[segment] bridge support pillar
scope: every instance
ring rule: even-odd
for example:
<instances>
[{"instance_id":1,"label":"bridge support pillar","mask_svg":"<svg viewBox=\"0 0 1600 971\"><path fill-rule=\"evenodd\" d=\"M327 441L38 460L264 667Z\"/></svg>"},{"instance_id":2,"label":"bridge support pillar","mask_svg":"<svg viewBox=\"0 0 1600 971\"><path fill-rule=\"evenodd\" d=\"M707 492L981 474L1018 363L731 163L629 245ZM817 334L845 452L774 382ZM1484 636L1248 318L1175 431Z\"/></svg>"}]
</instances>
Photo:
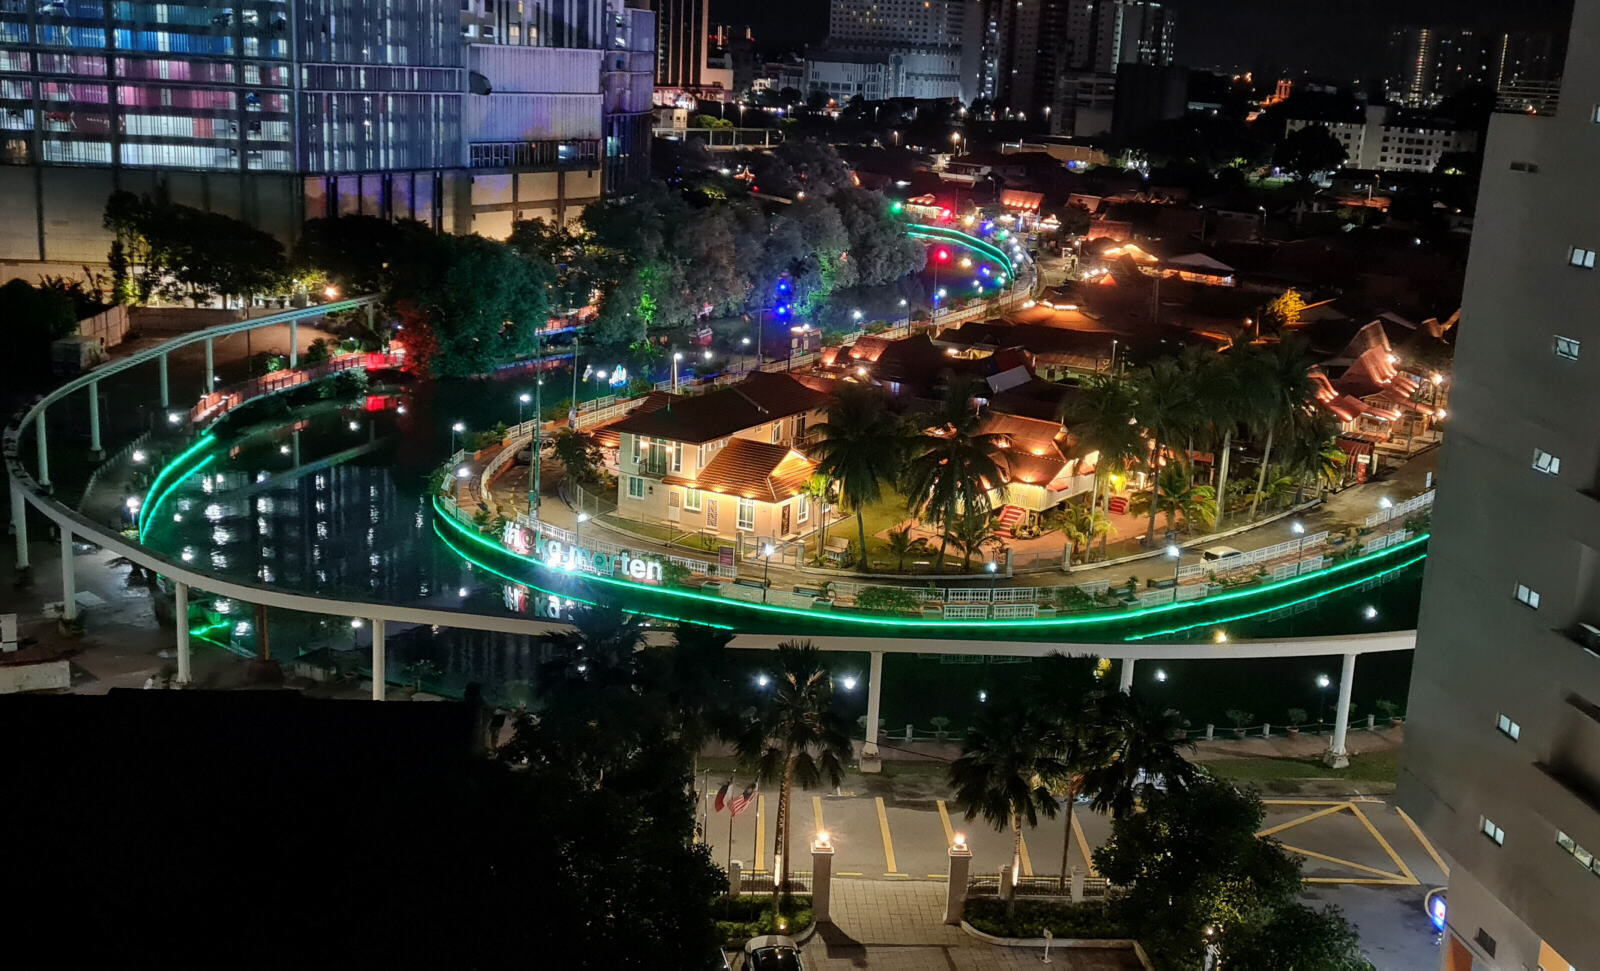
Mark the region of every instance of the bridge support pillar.
<instances>
[{"instance_id":1,"label":"bridge support pillar","mask_svg":"<svg viewBox=\"0 0 1600 971\"><path fill-rule=\"evenodd\" d=\"M66 621L76 620L78 614L76 600L74 555L72 531L63 527L61 531L62 585L62 619Z\"/></svg>"},{"instance_id":2,"label":"bridge support pillar","mask_svg":"<svg viewBox=\"0 0 1600 971\"><path fill-rule=\"evenodd\" d=\"M176 682L181 685L187 685L191 683L190 637L188 623L188 584L182 581L175 581L174 621L175 625L177 661Z\"/></svg>"},{"instance_id":3,"label":"bridge support pillar","mask_svg":"<svg viewBox=\"0 0 1600 971\"><path fill-rule=\"evenodd\" d=\"M862 772L881 772L881 762L878 751L878 726L880 718L881 691L884 653L880 651L873 651L870 656L870 666L868 686L868 705L866 719L864 741L860 763Z\"/></svg>"},{"instance_id":4,"label":"bridge support pillar","mask_svg":"<svg viewBox=\"0 0 1600 971\"><path fill-rule=\"evenodd\" d=\"M98 380L92 380L88 385L89 409L90 453L93 460L98 461L103 458L103 453L101 435L100 406L98 390Z\"/></svg>"},{"instance_id":5,"label":"bridge support pillar","mask_svg":"<svg viewBox=\"0 0 1600 971\"><path fill-rule=\"evenodd\" d=\"M13 479L10 485L10 493L12 516L12 528L15 539L15 568L20 572L28 570L30 566L29 559L26 512L27 507L20 484Z\"/></svg>"},{"instance_id":6,"label":"bridge support pillar","mask_svg":"<svg viewBox=\"0 0 1600 971\"><path fill-rule=\"evenodd\" d=\"M1343 768L1349 765L1349 757L1346 748L1350 703L1357 654L1344 654L1340 679L1334 731L1325 760L1326 764L1334 768Z\"/></svg>"},{"instance_id":7,"label":"bridge support pillar","mask_svg":"<svg viewBox=\"0 0 1600 971\"><path fill-rule=\"evenodd\" d=\"M386 687L386 623L384 619L376 618L371 621L372 633L372 658L371 662L372 676L372 701L385 701Z\"/></svg>"},{"instance_id":8,"label":"bridge support pillar","mask_svg":"<svg viewBox=\"0 0 1600 971\"><path fill-rule=\"evenodd\" d=\"M1119 690L1123 693L1130 693L1132 687L1135 663L1135 659L1130 657L1122 660L1119 669Z\"/></svg>"},{"instance_id":9,"label":"bridge support pillar","mask_svg":"<svg viewBox=\"0 0 1600 971\"><path fill-rule=\"evenodd\" d=\"M289 323L289 355L288 353L289 367L292 369L298 367L298 354L297 321L292 319Z\"/></svg>"},{"instance_id":10,"label":"bridge support pillar","mask_svg":"<svg viewBox=\"0 0 1600 971\"><path fill-rule=\"evenodd\" d=\"M38 485L47 492L51 489L49 470L49 458L46 423L46 410L41 410L36 417L35 428L38 462Z\"/></svg>"},{"instance_id":11,"label":"bridge support pillar","mask_svg":"<svg viewBox=\"0 0 1600 971\"><path fill-rule=\"evenodd\" d=\"M216 382L214 364L214 338L207 338L204 343L205 357L205 386L202 392L207 395L214 391Z\"/></svg>"},{"instance_id":12,"label":"bridge support pillar","mask_svg":"<svg viewBox=\"0 0 1600 971\"><path fill-rule=\"evenodd\" d=\"M170 395L168 361L168 354L164 352L158 357L159 385L159 394L161 406L164 412L170 408Z\"/></svg>"}]
</instances>

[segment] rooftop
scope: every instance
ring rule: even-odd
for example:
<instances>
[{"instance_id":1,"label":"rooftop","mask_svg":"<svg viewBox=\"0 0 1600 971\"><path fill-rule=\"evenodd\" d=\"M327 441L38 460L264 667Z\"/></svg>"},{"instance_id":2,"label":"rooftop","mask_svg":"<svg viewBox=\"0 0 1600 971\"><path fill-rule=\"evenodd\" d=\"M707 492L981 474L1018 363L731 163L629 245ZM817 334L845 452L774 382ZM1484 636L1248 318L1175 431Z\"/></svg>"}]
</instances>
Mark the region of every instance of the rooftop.
<instances>
[{"instance_id":1,"label":"rooftop","mask_svg":"<svg viewBox=\"0 0 1600 971\"><path fill-rule=\"evenodd\" d=\"M786 446L734 438L714 456L711 462L693 479L668 475L666 482L721 494L728 494L768 502L780 502L798 495L816 467L800 453Z\"/></svg>"},{"instance_id":2,"label":"rooftop","mask_svg":"<svg viewBox=\"0 0 1600 971\"><path fill-rule=\"evenodd\" d=\"M645 405L608 427L613 431L694 444L717 440L754 426L821 408L828 402L830 396L787 375L755 372L739 384L723 387L697 396L669 395L648 399Z\"/></svg>"}]
</instances>

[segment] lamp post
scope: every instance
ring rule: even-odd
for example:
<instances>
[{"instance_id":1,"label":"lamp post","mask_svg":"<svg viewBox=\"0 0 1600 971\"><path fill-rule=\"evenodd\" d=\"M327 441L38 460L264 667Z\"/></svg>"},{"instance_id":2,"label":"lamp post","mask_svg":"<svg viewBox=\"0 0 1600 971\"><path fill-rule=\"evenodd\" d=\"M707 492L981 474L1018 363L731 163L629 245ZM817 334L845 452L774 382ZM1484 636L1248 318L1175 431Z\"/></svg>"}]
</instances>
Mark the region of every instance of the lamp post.
<instances>
[{"instance_id":1,"label":"lamp post","mask_svg":"<svg viewBox=\"0 0 1600 971\"><path fill-rule=\"evenodd\" d=\"M743 363L743 359L745 354L748 350L750 343L750 338L746 336L741 339L741 364Z\"/></svg>"},{"instance_id":2,"label":"lamp post","mask_svg":"<svg viewBox=\"0 0 1600 971\"><path fill-rule=\"evenodd\" d=\"M1305 529L1303 522L1299 520L1295 520L1292 524L1291 528L1294 534L1298 536L1297 551L1297 566L1296 573L1297 577L1302 571L1301 568L1303 565L1303 548Z\"/></svg>"},{"instance_id":3,"label":"lamp post","mask_svg":"<svg viewBox=\"0 0 1600 971\"><path fill-rule=\"evenodd\" d=\"M1174 560L1173 586L1174 592L1174 603L1176 601L1181 561L1181 548L1175 544L1169 544L1166 548L1166 555Z\"/></svg>"},{"instance_id":4,"label":"lamp post","mask_svg":"<svg viewBox=\"0 0 1600 971\"><path fill-rule=\"evenodd\" d=\"M466 430L466 426L463 422L457 421L451 426L452 440L451 453L454 454L456 450L458 436Z\"/></svg>"},{"instance_id":5,"label":"lamp post","mask_svg":"<svg viewBox=\"0 0 1600 971\"><path fill-rule=\"evenodd\" d=\"M772 544L764 544L761 551L764 563L763 576L763 603L767 602L770 583L769 579L770 573L770 559L775 550Z\"/></svg>"},{"instance_id":6,"label":"lamp post","mask_svg":"<svg viewBox=\"0 0 1600 971\"><path fill-rule=\"evenodd\" d=\"M1319 690L1319 701L1318 724L1322 723L1324 719L1326 691L1331 685L1331 680L1327 674L1318 674L1316 678L1316 684Z\"/></svg>"},{"instance_id":7,"label":"lamp post","mask_svg":"<svg viewBox=\"0 0 1600 971\"><path fill-rule=\"evenodd\" d=\"M1385 513L1385 520L1392 518L1392 514L1388 511L1392 510L1394 503L1389 497L1385 496L1380 498L1378 505L1381 511Z\"/></svg>"},{"instance_id":8,"label":"lamp post","mask_svg":"<svg viewBox=\"0 0 1600 971\"><path fill-rule=\"evenodd\" d=\"M575 540L575 545L581 547L581 532L582 524L589 520L590 516L585 512L580 511L576 517Z\"/></svg>"},{"instance_id":9,"label":"lamp post","mask_svg":"<svg viewBox=\"0 0 1600 971\"><path fill-rule=\"evenodd\" d=\"M995 560L989 560L986 564L986 569L991 577L991 591L997 587L998 565Z\"/></svg>"},{"instance_id":10,"label":"lamp post","mask_svg":"<svg viewBox=\"0 0 1600 971\"><path fill-rule=\"evenodd\" d=\"M534 334L536 357L536 371L535 375L533 445L531 457L531 477L528 501L530 519L536 518L540 503L541 483L542 413L542 350L539 331L536 327Z\"/></svg>"},{"instance_id":11,"label":"lamp post","mask_svg":"<svg viewBox=\"0 0 1600 971\"><path fill-rule=\"evenodd\" d=\"M672 391L674 394L678 393L679 387L679 365L683 356L681 352L674 352L672 358L673 362L672 371Z\"/></svg>"},{"instance_id":12,"label":"lamp post","mask_svg":"<svg viewBox=\"0 0 1600 971\"><path fill-rule=\"evenodd\" d=\"M524 419L524 412L525 406L531 402L532 397L528 392L524 392L518 395L518 424L520 425Z\"/></svg>"}]
</instances>

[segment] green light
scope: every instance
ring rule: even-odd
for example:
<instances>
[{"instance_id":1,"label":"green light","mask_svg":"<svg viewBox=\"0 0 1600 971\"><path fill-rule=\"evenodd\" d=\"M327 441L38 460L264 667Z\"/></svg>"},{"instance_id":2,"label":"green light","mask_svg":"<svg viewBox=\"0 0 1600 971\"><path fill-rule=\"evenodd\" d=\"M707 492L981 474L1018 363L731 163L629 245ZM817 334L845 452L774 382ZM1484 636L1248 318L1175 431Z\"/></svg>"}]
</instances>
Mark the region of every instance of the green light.
<instances>
[{"instance_id":1,"label":"green light","mask_svg":"<svg viewBox=\"0 0 1600 971\"><path fill-rule=\"evenodd\" d=\"M214 432L207 431L172 461L163 467L156 477L147 491L145 497L147 501L142 504L136 522L142 532L145 518L150 505L147 499L159 489L162 481L173 469L177 468L195 452L211 442L214 438Z\"/></svg>"},{"instance_id":2,"label":"green light","mask_svg":"<svg viewBox=\"0 0 1600 971\"><path fill-rule=\"evenodd\" d=\"M188 474L176 477L154 501L141 508L141 512L148 508L152 512L162 504L169 495L189 477L197 473L218 457L214 454L208 456L191 470ZM138 541L143 544L147 530L153 519L147 519L138 528Z\"/></svg>"},{"instance_id":3,"label":"green light","mask_svg":"<svg viewBox=\"0 0 1600 971\"><path fill-rule=\"evenodd\" d=\"M891 206L891 211L894 213L898 213L902 212L904 207L902 202L898 201L894 201Z\"/></svg>"}]
</instances>

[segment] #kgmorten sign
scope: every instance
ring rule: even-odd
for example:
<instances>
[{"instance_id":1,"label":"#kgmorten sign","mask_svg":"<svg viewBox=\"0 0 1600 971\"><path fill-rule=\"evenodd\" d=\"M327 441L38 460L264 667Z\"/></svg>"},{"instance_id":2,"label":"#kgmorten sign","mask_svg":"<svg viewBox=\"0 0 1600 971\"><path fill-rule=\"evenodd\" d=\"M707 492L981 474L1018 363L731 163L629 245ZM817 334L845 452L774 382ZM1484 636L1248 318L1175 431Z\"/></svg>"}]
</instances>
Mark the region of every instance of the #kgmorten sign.
<instances>
[{"instance_id":1,"label":"#kgmorten sign","mask_svg":"<svg viewBox=\"0 0 1600 971\"><path fill-rule=\"evenodd\" d=\"M602 553L544 537L542 533L534 535L530 543L529 531L518 523L508 522L503 529L502 542L506 547L519 554L534 556L550 567L659 583L663 578L663 569L660 560L646 560L624 551L613 554Z\"/></svg>"}]
</instances>

